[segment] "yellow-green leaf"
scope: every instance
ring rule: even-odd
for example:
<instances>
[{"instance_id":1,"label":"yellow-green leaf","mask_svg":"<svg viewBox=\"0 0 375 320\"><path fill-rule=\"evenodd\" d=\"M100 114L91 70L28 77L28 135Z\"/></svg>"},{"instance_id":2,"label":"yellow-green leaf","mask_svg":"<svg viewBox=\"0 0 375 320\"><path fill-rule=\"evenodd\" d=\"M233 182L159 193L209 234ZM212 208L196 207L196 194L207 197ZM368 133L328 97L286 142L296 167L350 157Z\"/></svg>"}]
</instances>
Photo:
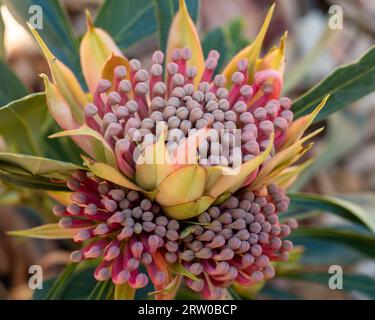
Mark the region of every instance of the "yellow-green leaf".
<instances>
[{"instance_id":1,"label":"yellow-green leaf","mask_svg":"<svg viewBox=\"0 0 375 320\"><path fill-rule=\"evenodd\" d=\"M83 168L71 163L45 158L21 154L15 153L0 152L0 168L4 164L11 165L17 168L19 168L34 176L38 176L58 180L63 180L70 176L73 172Z\"/></svg>"},{"instance_id":2,"label":"yellow-green leaf","mask_svg":"<svg viewBox=\"0 0 375 320\"><path fill-rule=\"evenodd\" d=\"M47 224L33 228L24 230L8 231L7 233L8 235L26 237L42 239L72 239L77 230L71 229L61 229L57 223L52 224Z\"/></svg>"}]
</instances>

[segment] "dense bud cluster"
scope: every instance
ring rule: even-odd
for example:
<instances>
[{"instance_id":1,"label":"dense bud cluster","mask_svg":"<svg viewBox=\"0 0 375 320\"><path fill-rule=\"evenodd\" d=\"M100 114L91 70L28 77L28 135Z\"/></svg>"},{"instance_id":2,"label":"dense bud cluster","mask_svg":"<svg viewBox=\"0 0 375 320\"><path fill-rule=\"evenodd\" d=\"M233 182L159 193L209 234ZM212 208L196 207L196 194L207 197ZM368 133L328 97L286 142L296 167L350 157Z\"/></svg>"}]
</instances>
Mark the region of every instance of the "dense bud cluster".
<instances>
[{"instance_id":1,"label":"dense bud cluster","mask_svg":"<svg viewBox=\"0 0 375 320\"><path fill-rule=\"evenodd\" d=\"M67 185L73 192L71 198L72 202L69 206L56 205L53 210L55 215L61 217L59 224L63 228L78 229L73 241L83 244L82 248L71 253L72 262L79 262L85 259L102 258L101 262L97 268L94 275L99 282L111 279L116 284L126 283L135 288L145 287L150 279L155 286L160 286L168 282L168 264L181 263L197 280L185 278L185 282L192 290L200 292L207 298L218 298L223 294L223 290L233 282L249 285L274 276L274 270L269 262L276 260L286 260L293 246L290 241L284 239L297 224L293 219L284 224L279 223L277 213L285 211L288 207L289 201L284 191L271 184L265 196L255 194L249 191L241 191L231 197L220 206L213 206L192 220L180 221L168 218L164 215L159 206L135 191L122 188L78 170L68 181ZM139 271L140 264L144 265L148 275Z\"/></svg>"},{"instance_id":2,"label":"dense bud cluster","mask_svg":"<svg viewBox=\"0 0 375 320\"><path fill-rule=\"evenodd\" d=\"M224 293L223 289L230 285L234 281L244 285L251 285L260 281L274 277L274 270L270 263L271 261L288 259L288 252L294 247L290 240L284 240L297 225L296 220L290 219L284 224L280 224L277 213L285 211L288 207L289 201L284 191L274 185L270 185L266 196L255 195L253 192L247 191L239 193L231 197L221 206L213 206L197 217L200 224L194 226L192 233L183 238L183 246L180 257L185 267L199 278L195 281L189 279L185 281L191 289L202 293L207 298L220 298Z\"/></svg>"},{"instance_id":3,"label":"dense bud cluster","mask_svg":"<svg viewBox=\"0 0 375 320\"><path fill-rule=\"evenodd\" d=\"M160 252L165 252L173 246L177 246L179 222L167 218L161 213L158 205L145 198L138 192L117 187L112 184L93 177L88 177L83 171L78 171L68 180L68 186L73 192L71 197L72 203L66 207L57 204L53 210L55 215L62 217L59 223L62 228L76 228L77 232L73 238L75 242L83 243L82 248L71 253L72 262L79 262L84 259L90 259L102 257L102 261L97 268L94 275L98 281L105 281L110 279L117 284L127 283L134 288L146 287L149 278L138 270L141 263L146 267L149 277L156 286L161 285L168 280L168 273L161 268L157 260Z\"/></svg>"}]
</instances>

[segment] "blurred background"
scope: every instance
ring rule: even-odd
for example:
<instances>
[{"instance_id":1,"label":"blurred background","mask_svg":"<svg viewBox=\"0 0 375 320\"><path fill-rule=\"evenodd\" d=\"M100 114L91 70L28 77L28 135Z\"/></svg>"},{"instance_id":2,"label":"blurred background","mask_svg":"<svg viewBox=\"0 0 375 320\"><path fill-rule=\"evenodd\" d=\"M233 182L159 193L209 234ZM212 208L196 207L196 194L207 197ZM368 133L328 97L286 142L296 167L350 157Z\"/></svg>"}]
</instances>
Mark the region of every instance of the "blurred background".
<instances>
[{"instance_id":1,"label":"blurred background","mask_svg":"<svg viewBox=\"0 0 375 320\"><path fill-rule=\"evenodd\" d=\"M288 29L287 62L284 93L293 98L299 96L321 80L339 65L350 63L359 58L375 41L375 0L289 0L277 2L277 8L266 38L265 49L277 44L284 31ZM344 110L329 117L325 122L326 130L318 139L309 156L316 157L316 161L301 177L293 189L335 196L353 201L375 216L375 93L362 99ZM9 237L4 233L8 230L28 228L54 219L50 211L52 202L42 192L13 187L0 183L0 299L30 299L33 293L27 286L29 265L41 264L46 278L55 275L69 261L70 242L33 240ZM240 0L202 0L198 21L199 31L203 38L219 42L227 59L254 39L272 1ZM20 83L20 92L11 98L0 94L0 105L4 106L11 100L22 97L25 93L43 91L43 86L38 74L48 72L48 67L34 39L15 19L5 5L1 5L1 11L3 36L2 69L0 73L0 83L3 83L2 75L6 72L14 72ZM298 262L300 268L314 272L327 272L329 265L338 264L360 275L375 279L375 261L343 243L329 243L317 238L304 238L293 242L301 246L296 252L296 260L277 270L282 275ZM307 279L285 279L281 276L272 281L256 295L257 299L277 298L298 299L358 299L375 298L357 290L342 291L329 289L326 283L313 283ZM94 17L103 0L62 0L62 4L68 13L75 35L80 36L85 30L85 19L84 10L88 8ZM157 46L156 36L152 35L133 45L126 47L125 54L130 58L139 57L147 63L151 53ZM343 28L336 30L328 29L329 9L331 5L339 5L343 10ZM307 225L334 224L344 223L329 215L310 213L302 223ZM6 150L6 141L0 140L0 150ZM248 292L243 295L253 298L255 293ZM374 293L375 288L368 288L368 292ZM147 25L146 19L142 22Z\"/></svg>"}]
</instances>

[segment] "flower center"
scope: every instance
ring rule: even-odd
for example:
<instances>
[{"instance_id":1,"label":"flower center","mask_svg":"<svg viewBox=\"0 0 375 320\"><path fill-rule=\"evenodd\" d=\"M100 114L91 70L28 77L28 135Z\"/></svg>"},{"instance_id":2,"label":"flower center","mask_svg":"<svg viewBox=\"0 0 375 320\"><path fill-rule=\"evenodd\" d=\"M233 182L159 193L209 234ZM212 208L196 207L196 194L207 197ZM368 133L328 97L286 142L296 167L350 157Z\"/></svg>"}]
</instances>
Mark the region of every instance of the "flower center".
<instances>
[{"instance_id":1,"label":"flower center","mask_svg":"<svg viewBox=\"0 0 375 320\"><path fill-rule=\"evenodd\" d=\"M293 119L293 114L290 110L291 100L284 97L278 100L272 98L274 89L269 80L280 81L278 73L270 70L257 72L253 85L248 84L248 63L246 59L240 61L229 82L223 74L214 74L220 55L215 49L209 53L205 63L205 68L197 89L193 84L198 71L195 67L188 65L192 50L186 48L174 50L171 62L167 63L165 69L165 82L163 78L163 68L164 54L157 50L152 56L152 65L149 70L143 69L140 61L134 59L130 61L129 71L123 66L114 67L114 77L112 82L104 79L99 81L93 101L85 107L86 121L89 126L101 133L116 153L121 170L129 176L133 176L136 160L134 150L141 145L143 147L157 140L157 124L161 122L165 123L167 130L165 137L168 150L172 152L187 138L191 130L209 128L210 133L197 150L199 161L202 166L223 165L232 167L252 159L267 147L271 133L275 132L274 149L271 153L271 157L284 141L285 133Z\"/></svg>"}]
</instances>

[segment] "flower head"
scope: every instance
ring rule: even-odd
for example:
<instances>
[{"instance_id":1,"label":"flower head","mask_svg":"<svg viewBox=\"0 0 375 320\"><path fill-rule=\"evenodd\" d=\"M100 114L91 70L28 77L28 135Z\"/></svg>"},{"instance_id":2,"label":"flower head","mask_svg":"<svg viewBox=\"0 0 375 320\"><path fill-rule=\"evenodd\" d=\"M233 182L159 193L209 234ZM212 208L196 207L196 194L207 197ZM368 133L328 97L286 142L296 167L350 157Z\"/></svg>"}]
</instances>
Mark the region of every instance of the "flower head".
<instances>
[{"instance_id":1,"label":"flower head","mask_svg":"<svg viewBox=\"0 0 375 320\"><path fill-rule=\"evenodd\" d=\"M258 35L252 43L236 55L219 74L216 69L221 54L213 48L204 58L197 32L187 10L184 0L180 0L180 7L171 26L166 55L158 50L152 54L152 65L146 69L138 59L128 60L105 31L94 27L88 15L88 31L83 38L80 50L82 68L90 93L86 94L71 71L53 56L37 33L33 31L49 62L53 81L43 74L50 112L63 130L52 137L70 136L84 152L84 161L89 173L81 171L75 173L67 183L73 193L67 206L56 205L54 213L61 217L60 226L67 229L78 228L73 241L84 243L82 248L72 253L72 260L78 262L83 259L100 258L101 262L95 272L96 280L111 280L116 284L128 284L134 288L144 287L150 280L161 294L171 293L183 277L190 288L209 298L221 297L225 288L235 282L248 286L274 276L272 260L286 260L293 243L284 239L297 224L293 219L281 225L276 214L287 210L289 202L285 190L295 179L303 167L293 166L313 145L304 143L322 130L301 138L325 103L326 99L309 115L294 121L290 98L282 97L286 34L282 37L279 47L274 47L264 57L260 57L261 48L273 11L272 6ZM139 270L140 263L146 267L147 275Z\"/></svg>"}]
</instances>

